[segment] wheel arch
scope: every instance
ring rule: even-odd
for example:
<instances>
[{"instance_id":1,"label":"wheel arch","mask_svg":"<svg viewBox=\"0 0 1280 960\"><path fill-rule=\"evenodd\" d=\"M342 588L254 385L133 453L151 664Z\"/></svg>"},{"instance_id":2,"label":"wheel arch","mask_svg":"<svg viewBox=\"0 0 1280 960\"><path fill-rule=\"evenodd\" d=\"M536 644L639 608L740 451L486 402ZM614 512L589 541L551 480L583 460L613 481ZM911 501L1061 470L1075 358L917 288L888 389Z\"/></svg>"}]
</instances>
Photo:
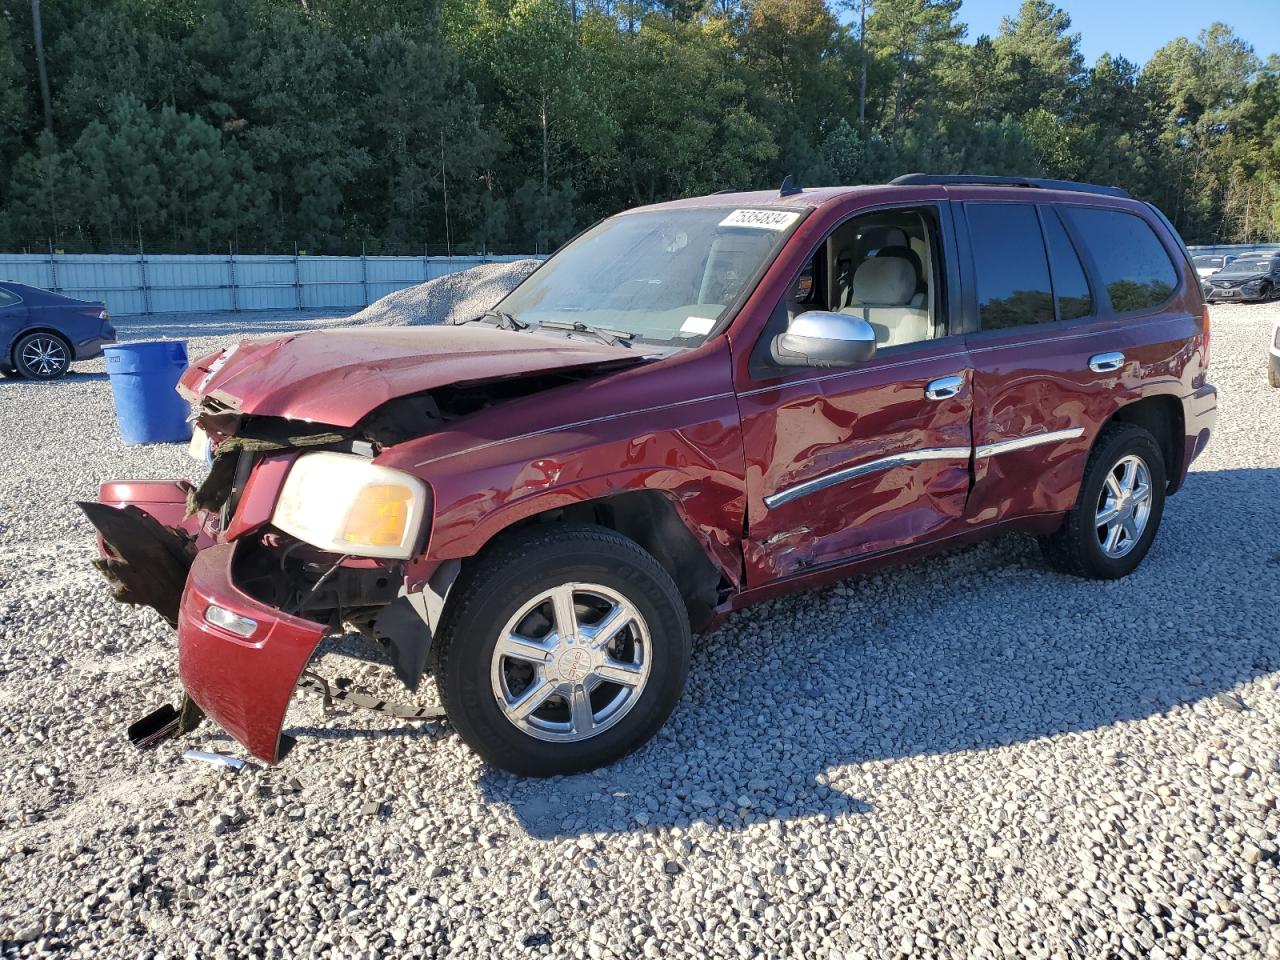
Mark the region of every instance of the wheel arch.
<instances>
[{"instance_id":1,"label":"wheel arch","mask_svg":"<svg viewBox=\"0 0 1280 960\"><path fill-rule=\"evenodd\" d=\"M1118 409L1107 422L1112 423L1128 423L1144 428L1155 437L1165 461L1167 476L1167 493L1173 493L1181 486L1185 473L1183 452L1185 425L1185 416L1181 400L1172 394L1156 394L1143 397Z\"/></svg>"},{"instance_id":2,"label":"wheel arch","mask_svg":"<svg viewBox=\"0 0 1280 960\"><path fill-rule=\"evenodd\" d=\"M76 361L76 353L74 345L66 333L54 327L46 325L34 325L22 329L14 334L9 344L7 353L8 363L16 365L16 352L18 343L24 338L33 334L43 333L57 337L67 348L69 356L69 363Z\"/></svg>"},{"instance_id":3,"label":"wheel arch","mask_svg":"<svg viewBox=\"0 0 1280 960\"><path fill-rule=\"evenodd\" d=\"M734 587L734 580L712 558L682 516L674 499L666 493L650 489L622 491L585 500L555 506L527 515L494 531L476 557L506 538L534 527L558 524L592 524L612 530L634 541L658 561L676 583L688 611L691 628L696 632L703 630L712 622L715 608ZM474 557L462 560L465 568Z\"/></svg>"}]
</instances>

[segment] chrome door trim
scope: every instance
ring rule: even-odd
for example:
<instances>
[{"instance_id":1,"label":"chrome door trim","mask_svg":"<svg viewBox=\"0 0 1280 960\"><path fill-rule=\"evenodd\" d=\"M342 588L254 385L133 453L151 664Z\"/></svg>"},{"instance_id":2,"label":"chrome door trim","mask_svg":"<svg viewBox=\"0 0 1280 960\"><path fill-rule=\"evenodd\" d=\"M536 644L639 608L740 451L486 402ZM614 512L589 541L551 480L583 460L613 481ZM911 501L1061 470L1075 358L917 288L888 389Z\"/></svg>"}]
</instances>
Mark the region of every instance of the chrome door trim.
<instances>
[{"instance_id":1,"label":"chrome door trim","mask_svg":"<svg viewBox=\"0 0 1280 960\"><path fill-rule=\"evenodd\" d=\"M1092 372L1099 373L1113 372L1120 369L1125 364L1125 355L1120 352L1108 352L1091 356L1089 363L1089 368Z\"/></svg>"},{"instance_id":2,"label":"chrome door trim","mask_svg":"<svg viewBox=\"0 0 1280 960\"><path fill-rule=\"evenodd\" d=\"M840 483L873 473L919 462L951 459L968 460L972 452L970 446L960 447L929 448L903 452L831 472L793 486L785 488L765 497L764 502L768 509L773 509L810 494Z\"/></svg>"},{"instance_id":3,"label":"chrome door trim","mask_svg":"<svg viewBox=\"0 0 1280 960\"><path fill-rule=\"evenodd\" d=\"M1056 443L1081 437L1084 433L1084 427L1078 427L1033 435L980 445L976 449L976 458L981 459L1005 453L1027 449L1046 444Z\"/></svg>"}]
</instances>

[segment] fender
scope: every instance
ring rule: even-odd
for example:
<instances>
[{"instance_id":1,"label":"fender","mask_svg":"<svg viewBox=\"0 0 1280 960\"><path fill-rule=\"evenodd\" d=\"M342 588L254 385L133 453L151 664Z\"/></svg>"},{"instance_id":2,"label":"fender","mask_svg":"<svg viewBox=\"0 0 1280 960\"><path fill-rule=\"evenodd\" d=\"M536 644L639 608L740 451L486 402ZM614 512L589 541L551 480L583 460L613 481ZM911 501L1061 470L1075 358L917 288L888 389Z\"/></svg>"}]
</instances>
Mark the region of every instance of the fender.
<instances>
[{"instance_id":1,"label":"fender","mask_svg":"<svg viewBox=\"0 0 1280 960\"><path fill-rule=\"evenodd\" d=\"M731 398L713 403L719 410L700 410L697 424L655 431L636 439L622 423L617 428L630 439L582 443L583 434L560 431L486 451L488 459L500 461L481 466L471 458L456 471L432 471L423 476L433 493L433 516L427 557L435 562L474 556L494 537L515 524L536 515L632 491L655 491L666 497L717 568L735 585L741 582L739 541L745 514L746 490L736 403Z\"/></svg>"}]
</instances>

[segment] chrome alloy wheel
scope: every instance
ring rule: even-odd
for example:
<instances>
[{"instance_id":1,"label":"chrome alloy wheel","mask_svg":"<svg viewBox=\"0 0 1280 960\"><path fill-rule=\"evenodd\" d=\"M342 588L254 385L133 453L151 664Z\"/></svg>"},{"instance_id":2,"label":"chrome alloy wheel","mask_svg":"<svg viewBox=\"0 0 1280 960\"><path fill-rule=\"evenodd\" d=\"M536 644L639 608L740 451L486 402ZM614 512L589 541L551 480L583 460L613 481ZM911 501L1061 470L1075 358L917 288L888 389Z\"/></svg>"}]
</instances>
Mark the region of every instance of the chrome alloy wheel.
<instances>
[{"instance_id":1,"label":"chrome alloy wheel","mask_svg":"<svg viewBox=\"0 0 1280 960\"><path fill-rule=\"evenodd\" d=\"M1149 467L1140 457L1131 454L1122 458L1109 472L1100 494L1095 517L1095 524L1100 545L1106 556L1119 559L1129 553L1139 541L1147 525L1151 512L1151 482Z\"/></svg>"},{"instance_id":2,"label":"chrome alloy wheel","mask_svg":"<svg viewBox=\"0 0 1280 960\"><path fill-rule=\"evenodd\" d=\"M620 721L638 702L650 675L652 648L648 627L637 609L619 592L599 584L566 583L540 593L523 606L508 622L500 634L492 659L491 678L493 693L505 717L525 734L546 741L577 742L598 735Z\"/></svg>"},{"instance_id":3,"label":"chrome alloy wheel","mask_svg":"<svg viewBox=\"0 0 1280 960\"><path fill-rule=\"evenodd\" d=\"M55 375L64 369L68 361L66 348L61 341L54 337L41 335L30 339L22 346L21 357L22 365L27 369L41 376Z\"/></svg>"}]
</instances>

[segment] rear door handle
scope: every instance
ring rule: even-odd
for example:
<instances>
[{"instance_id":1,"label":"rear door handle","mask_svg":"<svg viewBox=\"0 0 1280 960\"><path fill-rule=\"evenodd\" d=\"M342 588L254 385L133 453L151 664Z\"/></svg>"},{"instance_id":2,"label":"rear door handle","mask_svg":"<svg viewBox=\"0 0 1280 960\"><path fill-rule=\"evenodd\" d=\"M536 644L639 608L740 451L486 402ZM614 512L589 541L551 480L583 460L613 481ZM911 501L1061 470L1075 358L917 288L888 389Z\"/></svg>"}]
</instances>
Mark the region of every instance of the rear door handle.
<instances>
[{"instance_id":1,"label":"rear door handle","mask_svg":"<svg viewBox=\"0 0 1280 960\"><path fill-rule=\"evenodd\" d=\"M1096 355L1090 358L1089 369L1096 373L1104 373L1113 372L1120 369L1125 364L1125 357L1123 353L1117 352L1109 352Z\"/></svg>"},{"instance_id":2,"label":"rear door handle","mask_svg":"<svg viewBox=\"0 0 1280 960\"><path fill-rule=\"evenodd\" d=\"M964 375L960 374L938 378L928 383L925 389L925 397L933 402L946 399L956 396L964 386Z\"/></svg>"}]
</instances>

